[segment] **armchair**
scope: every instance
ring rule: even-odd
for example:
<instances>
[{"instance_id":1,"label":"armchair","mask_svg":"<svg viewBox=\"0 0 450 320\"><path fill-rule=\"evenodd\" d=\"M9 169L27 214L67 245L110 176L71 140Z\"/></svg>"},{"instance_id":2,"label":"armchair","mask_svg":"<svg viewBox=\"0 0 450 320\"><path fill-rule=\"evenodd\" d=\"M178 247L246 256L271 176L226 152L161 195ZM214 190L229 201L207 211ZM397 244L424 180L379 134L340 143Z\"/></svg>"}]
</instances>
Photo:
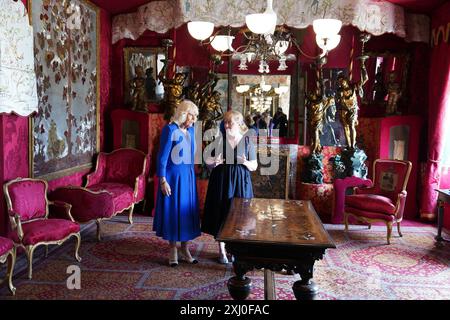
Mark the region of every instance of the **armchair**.
<instances>
[{"instance_id":1,"label":"armchair","mask_svg":"<svg viewBox=\"0 0 450 320\"><path fill-rule=\"evenodd\" d=\"M132 217L134 205L145 199L146 179L149 169L149 155L135 149L127 148L122 148L109 153L100 152L98 156L95 171L87 176L87 182L85 186L88 190L96 192L106 190L113 196L114 212L114 216L126 210L129 210L129 224L133 223Z\"/></svg>"},{"instance_id":2,"label":"armchair","mask_svg":"<svg viewBox=\"0 0 450 320\"><path fill-rule=\"evenodd\" d=\"M81 243L80 226L72 221L64 219L48 219L49 207L52 203L47 200L47 192L48 186L46 181L38 179L22 178L18 178L9 182L4 185L4 192L7 204L10 221L12 229L8 237L13 240L15 247L20 246L24 248L26 252L28 261L28 278L32 279L32 263L34 250L41 245L47 245L55 244L60 245L74 235L77 239L75 253L77 261L81 261L78 252Z\"/></svg>"},{"instance_id":3,"label":"armchair","mask_svg":"<svg viewBox=\"0 0 450 320\"><path fill-rule=\"evenodd\" d=\"M63 218L68 216L71 220L80 224L88 223L95 220L97 225L97 238L99 242L101 239L100 226L101 220L110 219L114 214L114 208L113 195L107 191L101 191L95 192L82 187L71 186L57 188L49 194L49 199L54 202L55 208L49 213L53 217L58 217Z\"/></svg>"},{"instance_id":4,"label":"armchair","mask_svg":"<svg viewBox=\"0 0 450 320\"><path fill-rule=\"evenodd\" d=\"M12 240L8 239L9 238L0 237L0 263L4 263L8 261L7 273L6 275L5 282L7 279L9 289L14 296L16 289L12 283L12 278L15 264L16 256L16 249ZM0 281L0 285L1 283L4 281Z\"/></svg>"},{"instance_id":5,"label":"armchair","mask_svg":"<svg viewBox=\"0 0 450 320\"><path fill-rule=\"evenodd\" d=\"M376 159L373 165L373 185L368 188L355 188L355 194L346 196L344 212L345 230L347 233L348 229L349 216L353 216L358 220L369 224L369 229L372 222L382 222L386 224L387 228L387 242L389 245L392 231L392 225L396 222L399 235L402 236L400 226L403 216L407 193L406 189L412 166L411 162L408 161Z\"/></svg>"}]
</instances>

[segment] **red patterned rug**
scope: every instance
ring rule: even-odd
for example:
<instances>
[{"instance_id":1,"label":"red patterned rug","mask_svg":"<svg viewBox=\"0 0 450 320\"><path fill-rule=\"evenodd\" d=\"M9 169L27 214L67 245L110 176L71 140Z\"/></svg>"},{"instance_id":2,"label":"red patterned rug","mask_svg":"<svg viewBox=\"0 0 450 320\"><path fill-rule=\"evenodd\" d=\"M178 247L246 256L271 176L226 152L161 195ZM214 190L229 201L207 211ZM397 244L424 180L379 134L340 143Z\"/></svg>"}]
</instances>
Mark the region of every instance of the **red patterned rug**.
<instances>
[{"instance_id":1,"label":"red patterned rug","mask_svg":"<svg viewBox=\"0 0 450 320\"><path fill-rule=\"evenodd\" d=\"M13 298L3 284L0 288L0 299L98 299L131 300L135 299L218 300L230 299L226 285L227 281L233 274L232 265L221 265L216 262L217 246L212 237L204 235L191 243L191 253L201 262L195 266L181 262L175 269L167 266L168 245L152 232L152 218L137 216L133 225L127 223L126 217L122 216L103 224L103 238L101 242L95 241L95 225L87 226L82 233L82 242L80 253L83 260L78 264L74 258L74 239L61 247L55 247L46 259L42 257L43 250L36 250L32 281L27 279L25 258L21 255L15 270L14 284L18 290ZM338 248L327 250L324 259L315 263L314 280L319 286L318 300L353 299L391 300L408 299L450 299L450 243L436 244L434 238L437 230L429 225L415 225L402 227L403 237L399 238L395 230L391 245L385 245L386 227L374 226L369 230L363 226L350 226L350 233L344 233L342 225L325 225ZM292 291L292 285L300 277L276 273L276 299L290 300L295 298ZM70 265L79 265L81 272L81 290L68 290L66 283L69 276L66 268ZM248 273L254 283L250 299L264 299L263 271ZM1 270L3 276L5 269L4 265Z\"/></svg>"}]
</instances>

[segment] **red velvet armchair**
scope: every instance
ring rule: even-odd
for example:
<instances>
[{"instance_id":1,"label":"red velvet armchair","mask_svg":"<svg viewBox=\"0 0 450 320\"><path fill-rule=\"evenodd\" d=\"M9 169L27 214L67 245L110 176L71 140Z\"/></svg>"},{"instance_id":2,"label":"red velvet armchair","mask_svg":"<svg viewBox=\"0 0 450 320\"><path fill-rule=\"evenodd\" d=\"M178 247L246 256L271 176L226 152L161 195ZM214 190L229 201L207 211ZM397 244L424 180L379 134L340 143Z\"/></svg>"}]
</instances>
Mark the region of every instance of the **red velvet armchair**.
<instances>
[{"instance_id":1,"label":"red velvet armchair","mask_svg":"<svg viewBox=\"0 0 450 320\"><path fill-rule=\"evenodd\" d=\"M14 296L16 289L12 283L12 279L14 268L16 257L16 250L13 242L11 239L0 237L0 263L4 263L8 261L7 271L5 280L7 280L9 289ZM0 281L0 285L1 283L4 281Z\"/></svg>"},{"instance_id":2,"label":"red velvet armchair","mask_svg":"<svg viewBox=\"0 0 450 320\"><path fill-rule=\"evenodd\" d=\"M100 224L102 220L109 219L114 215L114 198L112 194L105 190L96 192L90 190L82 187L71 186L57 188L49 194L49 199L53 201L55 205L55 207L50 213L52 217L69 217L71 220L80 224L88 223L92 221L96 221L97 227L97 238L99 242L101 239L101 235Z\"/></svg>"},{"instance_id":3,"label":"red velvet armchair","mask_svg":"<svg viewBox=\"0 0 450 320\"><path fill-rule=\"evenodd\" d=\"M354 217L358 220L369 224L369 229L372 222L382 222L386 224L387 228L387 243L390 244L393 223L396 223L399 235L402 236L400 228L400 224L403 218L403 214L407 195L406 189L412 167L412 163L408 161L376 159L373 165L373 185L369 188L355 188L355 194L345 196L344 218L345 224L345 231L348 231L348 221L350 216Z\"/></svg>"},{"instance_id":4,"label":"red velvet armchair","mask_svg":"<svg viewBox=\"0 0 450 320\"><path fill-rule=\"evenodd\" d=\"M47 246L54 244L60 245L73 236L77 238L75 253L76 261L81 261L78 252L81 243L80 228L79 224L73 222L66 219L48 219L49 209L49 205L54 205L47 198L47 192L48 186L46 181L38 179L23 178L18 178L9 182L4 185L4 191L7 203L9 216L12 229L8 237L13 240L15 247L20 246L24 248L26 252L29 266L28 271L28 278L32 279L32 268L33 252L38 246L43 245Z\"/></svg>"},{"instance_id":5,"label":"red velvet armchair","mask_svg":"<svg viewBox=\"0 0 450 320\"><path fill-rule=\"evenodd\" d=\"M135 149L127 148L122 148L109 153L100 152L98 156L95 171L87 176L87 182L85 187L91 191L97 192L106 190L113 196L114 212L114 216L126 210L129 210L129 221L131 225L133 221L132 217L134 205L145 199L146 179L149 169L149 155Z\"/></svg>"}]
</instances>

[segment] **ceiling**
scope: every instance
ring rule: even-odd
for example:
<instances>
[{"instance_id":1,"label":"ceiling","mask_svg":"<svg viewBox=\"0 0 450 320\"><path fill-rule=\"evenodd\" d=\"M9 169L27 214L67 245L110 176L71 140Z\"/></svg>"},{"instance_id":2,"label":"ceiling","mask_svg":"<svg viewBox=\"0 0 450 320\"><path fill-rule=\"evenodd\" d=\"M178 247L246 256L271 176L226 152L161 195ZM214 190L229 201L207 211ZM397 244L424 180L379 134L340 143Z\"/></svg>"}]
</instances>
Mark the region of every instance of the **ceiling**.
<instances>
[{"instance_id":1,"label":"ceiling","mask_svg":"<svg viewBox=\"0 0 450 320\"><path fill-rule=\"evenodd\" d=\"M91 0L91 2L104 9L114 15L123 13L127 13L135 11L140 6L149 2L153 1L155 0Z\"/></svg>"},{"instance_id":2,"label":"ceiling","mask_svg":"<svg viewBox=\"0 0 450 320\"><path fill-rule=\"evenodd\" d=\"M155 0L90 0L95 4L113 14L127 13L135 11L138 7L142 5ZM417 13L427 14L431 14L433 10L437 8L448 0L387 0L387 1L401 6L405 8L408 12Z\"/></svg>"},{"instance_id":3,"label":"ceiling","mask_svg":"<svg viewBox=\"0 0 450 320\"><path fill-rule=\"evenodd\" d=\"M387 0L387 1L398 5L406 9L408 12L426 14L430 14L436 9L449 0Z\"/></svg>"}]
</instances>

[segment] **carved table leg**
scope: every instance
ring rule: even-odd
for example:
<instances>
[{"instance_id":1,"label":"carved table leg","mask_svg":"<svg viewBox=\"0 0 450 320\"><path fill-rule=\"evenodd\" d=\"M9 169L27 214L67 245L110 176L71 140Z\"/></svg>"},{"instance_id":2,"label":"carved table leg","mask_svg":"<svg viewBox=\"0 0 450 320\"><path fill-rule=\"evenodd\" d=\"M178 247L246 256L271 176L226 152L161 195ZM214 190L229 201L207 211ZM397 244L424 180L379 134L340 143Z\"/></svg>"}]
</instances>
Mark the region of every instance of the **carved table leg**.
<instances>
[{"instance_id":1,"label":"carved table leg","mask_svg":"<svg viewBox=\"0 0 450 320\"><path fill-rule=\"evenodd\" d=\"M245 276L247 270L244 266L240 264L235 260L233 263L234 271L236 275L228 280L227 284L229 292L233 299L238 300L245 300L249 296L252 284L251 279Z\"/></svg>"},{"instance_id":2,"label":"carved table leg","mask_svg":"<svg viewBox=\"0 0 450 320\"><path fill-rule=\"evenodd\" d=\"M276 292L275 287L274 274L272 270L268 269L264 269L264 290L265 300L276 300Z\"/></svg>"},{"instance_id":3,"label":"carved table leg","mask_svg":"<svg viewBox=\"0 0 450 320\"><path fill-rule=\"evenodd\" d=\"M293 284L293 288L294 294L297 300L313 300L318 292L318 288L316 284L311 280L313 276L313 265L306 267L299 267L294 270L299 273L301 277L301 280L297 281Z\"/></svg>"}]
</instances>

